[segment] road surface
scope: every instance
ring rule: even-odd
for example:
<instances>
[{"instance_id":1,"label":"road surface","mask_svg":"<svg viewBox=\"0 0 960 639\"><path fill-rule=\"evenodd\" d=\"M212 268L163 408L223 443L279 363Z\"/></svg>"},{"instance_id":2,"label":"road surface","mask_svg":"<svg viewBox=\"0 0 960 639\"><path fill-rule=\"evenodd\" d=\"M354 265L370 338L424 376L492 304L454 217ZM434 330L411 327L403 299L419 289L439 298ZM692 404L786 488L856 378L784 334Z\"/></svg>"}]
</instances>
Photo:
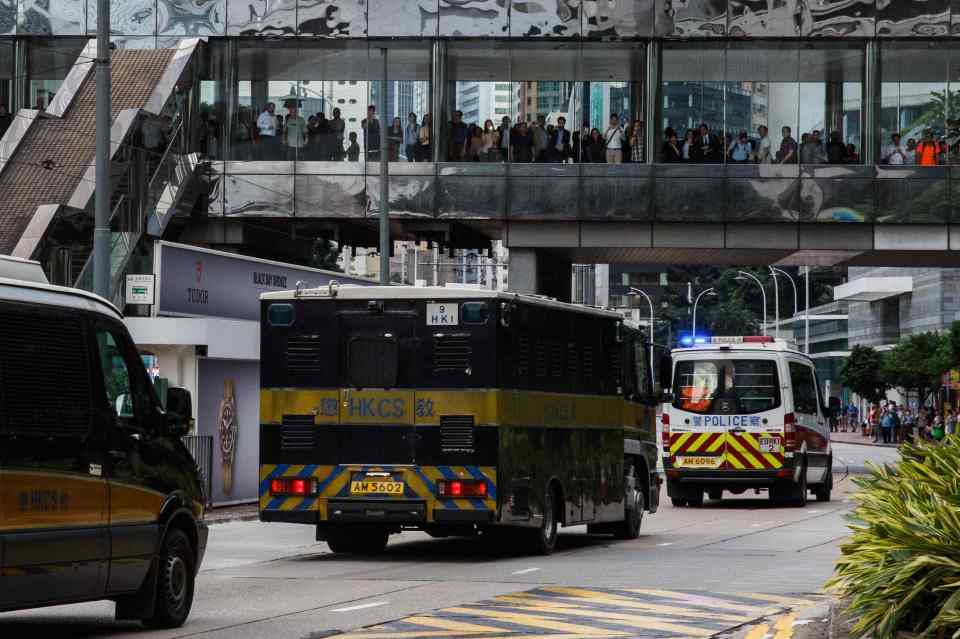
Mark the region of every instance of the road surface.
<instances>
[{"instance_id":1,"label":"road surface","mask_svg":"<svg viewBox=\"0 0 960 639\"><path fill-rule=\"evenodd\" d=\"M584 526L562 530L556 555L532 558L513 548L494 548L474 539L433 539L416 532L393 537L386 553L375 557L333 556L324 543L315 543L309 526L237 522L212 526L208 553L199 578L193 612L184 629L145 633L138 624L113 622L110 602L63 606L0 615L0 637L113 637L136 633L138 637L224 639L264 637L318 638L345 633L341 639L408 639L434 637L693 637L710 636L799 603L812 603L831 569L847 531L844 516L851 508L850 494L855 489L844 469L863 466L866 461L891 462L897 458L894 449L839 444L835 446L837 488L830 503L811 502L805 509L772 506L764 495L730 496L699 509L673 508L665 497L659 513L645 518L640 539L627 542L587 535Z\"/></svg>"}]
</instances>

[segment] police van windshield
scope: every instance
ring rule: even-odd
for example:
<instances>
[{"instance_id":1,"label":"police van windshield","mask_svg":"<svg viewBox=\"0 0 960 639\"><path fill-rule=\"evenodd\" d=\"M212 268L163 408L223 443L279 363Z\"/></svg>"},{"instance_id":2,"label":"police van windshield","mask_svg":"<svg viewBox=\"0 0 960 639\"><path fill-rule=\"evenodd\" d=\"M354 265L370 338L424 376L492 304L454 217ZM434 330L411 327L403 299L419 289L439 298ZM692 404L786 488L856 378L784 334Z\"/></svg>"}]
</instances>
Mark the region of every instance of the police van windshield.
<instances>
[{"instance_id":1,"label":"police van windshield","mask_svg":"<svg viewBox=\"0 0 960 639\"><path fill-rule=\"evenodd\" d=\"M780 405L779 385L776 360L724 359L706 359L702 360L681 360L676 363L674 385L675 393L674 408L701 414L750 414L770 410Z\"/></svg>"}]
</instances>

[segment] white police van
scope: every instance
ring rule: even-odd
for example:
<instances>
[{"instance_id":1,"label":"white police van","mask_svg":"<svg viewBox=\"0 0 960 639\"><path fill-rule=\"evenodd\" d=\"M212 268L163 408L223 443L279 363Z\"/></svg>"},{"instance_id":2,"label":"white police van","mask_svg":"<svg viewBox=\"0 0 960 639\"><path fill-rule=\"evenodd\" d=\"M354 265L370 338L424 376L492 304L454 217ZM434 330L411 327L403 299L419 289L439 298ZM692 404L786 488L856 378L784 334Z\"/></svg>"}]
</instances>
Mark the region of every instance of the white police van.
<instances>
[{"instance_id":1,"label":"white police van","mask_svg":"<svg viewBox=\"0 0 960 639\"><path fill-rule=\"evenodd\" d=\"M663 411L662 454L669 496L674 506L701 506L706 492L710 499L721 499L725 490L739 495L749 489L767 489L773 501L803 507L810 491L821 501L829 501L832 488L832 454L826 404L821 396L813 363L808 356L789 347L785 341L766 336L704 338L689 347L672 350L672 387Z\"/></svg>"}]
</instances>

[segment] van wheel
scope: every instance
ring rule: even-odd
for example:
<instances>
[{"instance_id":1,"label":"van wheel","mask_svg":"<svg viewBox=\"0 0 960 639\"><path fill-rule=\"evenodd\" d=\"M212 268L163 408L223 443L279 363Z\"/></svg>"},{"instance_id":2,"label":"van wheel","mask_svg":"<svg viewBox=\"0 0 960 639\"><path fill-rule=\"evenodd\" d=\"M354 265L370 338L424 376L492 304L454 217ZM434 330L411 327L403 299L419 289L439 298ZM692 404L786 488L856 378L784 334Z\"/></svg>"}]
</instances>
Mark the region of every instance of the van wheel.
<instances>
[{"instance_id":1,"label":"van wheel","mask_svg":"<svg viewBox=\"0 0 960 639\"><path fill-rule=\"evenodd\" d=\"M558 496L553 484L549 484L543 499L543 516L541 524L533 533L532 546L533 552L538 555L551 555L555 549L558 532L557 510Z\"/></svg>"},{"instance_id":2,"label":"van wheel","mask_svg":"<svg viewBox=\"0 0 960 639\"><path fill-rule=\"evenodd\" d=\"M673 506L677 508L684 507L686 504L686 500L681 497L671 497L671 502Z\"/></svg>"},{"instance_id":3,"label":"van wheel","mask_svg":"<svg viewBox=\"0 0 960 639\"><path fill-rule=\"evenodd\" d=\"M723 490L721 489L711 489L708 493L709 498L712 500L722 500Z\"/></svg>"},{"instance_id":4,"label":"van wheel","mask_svg":"<svg viewBox=\"0 0 960 639\"><path fill-rule=\"evenodd\" d=\"M159 557L155 610L152 616L143 620L143 624L151 628L176 628L183 625L191 610L195 583L194 555L188 538L180 529L172 528L167 532Z\"/></svg>"},{"instance_id":5,"label":"van wheel","mask_svg":"<svg viewBox=\"0 0 960 639\"><path fill-rule=\"evenodd\" d=\"M815 488L814 494L818 502L829 502L831 499L831 494L833 486L833 474L830 466L828 466L826 480Z\"/></svg>"},{"instance_id":6,"label":"van wheel","mask_svg":"<svg viewBox=\"0 0 960 639\"><path fill-rule=\"evenodd\" d=\"M645 506L645 501L643 491L636 488L633 492L633 501L632 508L628 508L625 503L625 519L618 524L616 535L617 539L630 540L636 539L639 537Z\"/></svg>"},{"instance_id":7,"label":"van wheel","mask_svg":"<svg viewBox=\"0 0 960 639\"><path fill-rule=\"evenodd\" d=\"M793 492L791 501L793 506L800 508L806 507L807 503L808 493L807 476L808 466L805 458L804 460L801 469L799 482L793 486Z\"/></svg>"},{"instance_id":8,"label":"van wheel","mask_svg":"<svg viewBox=\"0 0 960 639\"><path fill-rule=\"evenodd\" d=\"M696 491L689 496L686 500L687 504L691 507L696 508L702 507L704 500L704 495L702 491Z\"/></svg>"}]
</instances>

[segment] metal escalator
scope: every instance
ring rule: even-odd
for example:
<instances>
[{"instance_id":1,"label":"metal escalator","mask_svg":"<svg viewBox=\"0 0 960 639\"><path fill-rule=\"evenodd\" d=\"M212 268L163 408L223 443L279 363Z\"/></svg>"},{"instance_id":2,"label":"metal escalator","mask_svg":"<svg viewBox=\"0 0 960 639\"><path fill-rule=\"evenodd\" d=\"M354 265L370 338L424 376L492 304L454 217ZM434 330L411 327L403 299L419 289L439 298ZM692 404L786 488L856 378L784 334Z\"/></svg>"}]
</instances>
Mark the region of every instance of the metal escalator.
<instances>
[{"instance_id":1,"label":"metal escalator","mask_svg":"<svg viewBox=\"0 0 960 639\"><path fill-rule=\"evenodd\" d=\"M0 248L0 252L41 261L54 283L90 287L92 280L91 252L95 174L94 158L95 80L92 61L95 57L95 42L90 40L45 112L22 108L0 143ZM176 211L190 208L199 191L200 157L190 151L188 128L193 63L202 45L198 39L182 41L177 49L119 50L112 52L112 114L111 203L112 207L111 296L118 301L123 272L140 240L146 233L160 237ZM166 134L148 139L149 128L161 127ZM156 137L166 140L157 145Z\"/></svg>"}]
</instances>

